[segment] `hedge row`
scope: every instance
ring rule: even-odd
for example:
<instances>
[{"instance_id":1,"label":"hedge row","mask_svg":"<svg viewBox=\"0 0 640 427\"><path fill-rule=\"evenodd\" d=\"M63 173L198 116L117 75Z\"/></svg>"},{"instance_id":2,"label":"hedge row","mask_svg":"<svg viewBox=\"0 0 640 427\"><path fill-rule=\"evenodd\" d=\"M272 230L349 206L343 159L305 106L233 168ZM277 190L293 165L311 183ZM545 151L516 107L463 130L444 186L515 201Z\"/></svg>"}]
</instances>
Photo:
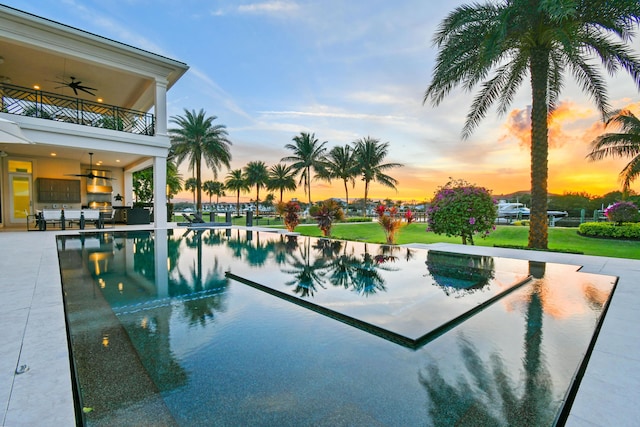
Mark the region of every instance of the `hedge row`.
<instances>
[{"instance_id":1,"label":"hedge row","mask_svg":"<svg viewBox=\"0 0 640 427\"><path fill-rule=\"evenodd\" d=\"M372 222L372 218L370 217L346 217L342 220L338 222L342 222L345 223L362 222Z\"/></svg>"},{"instance_id":2,"label":"hedge row","mask_svg":"<svg viewBox=\"0 0 640 427\"><path fill-rule=\"evenodd\" d=\"M619 226L609 222L588 222L579 225L578 234L585 236L592 237L622 239L636 239L640 240L640 223L625 223Z\"/></svg>"}]
</instances>

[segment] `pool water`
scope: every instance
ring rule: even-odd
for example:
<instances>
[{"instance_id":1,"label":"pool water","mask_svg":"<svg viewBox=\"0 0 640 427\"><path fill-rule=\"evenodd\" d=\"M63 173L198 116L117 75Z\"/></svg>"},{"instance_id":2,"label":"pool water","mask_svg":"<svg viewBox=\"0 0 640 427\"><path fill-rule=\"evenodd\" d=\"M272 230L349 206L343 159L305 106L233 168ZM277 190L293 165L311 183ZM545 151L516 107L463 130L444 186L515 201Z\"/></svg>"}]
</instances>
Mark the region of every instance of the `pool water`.
<instances>
[{"instance_id":1,"label":"pool water","mask_svg":"<svg viewBox=\"0 0 640 427\"><path fill-rule=\"evenodd\" d=\"M57 237L79 412L85 425L221 426L234 425L320 426L433 425L539 426L554 425L561 415L617 281L615 277L580 273L576 266L478 256L224 228L113 232Z\"/></svg>"}]
</instances>

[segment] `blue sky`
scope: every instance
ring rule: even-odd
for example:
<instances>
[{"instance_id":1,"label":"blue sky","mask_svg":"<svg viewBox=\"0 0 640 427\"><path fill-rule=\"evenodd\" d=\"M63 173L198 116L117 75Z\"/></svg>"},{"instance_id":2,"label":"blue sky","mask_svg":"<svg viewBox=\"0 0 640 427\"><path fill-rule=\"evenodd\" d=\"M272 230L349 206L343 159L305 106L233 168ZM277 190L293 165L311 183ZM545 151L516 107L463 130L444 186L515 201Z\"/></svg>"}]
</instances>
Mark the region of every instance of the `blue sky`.
<instances>
[{"instance_id":1,"label":"blue sky","mask_svg":"<svg viewBox=\"0 0 640 427\"><path fill-rule=\"evenodd\" d=\"M526 139L526 112L531 99L528 85L523 86L512 104L513 110L505 116L489 115L470 139L462 141L459 135L473 95L457 90L436 109L421 102L429 81L437 52L430 41L439 22L456 6L469 1L440 2L419 0L379 1L299 0L195 1L134 0L94 1L4 0L4 4L184 62L192 67L168 94L169 116L180 115L186 109L204 110L227 126L232 143L232 168L242 168L248 161L263 160L270 166L289 154L283 147L299 132L312 132L329 146L342 145L367 135L390 143L389 161L404 163L405 167L389 172L400 181L397 193L374 184L371 197L407 200L428 200L449 177L461 178L493 190L497 194L529 189L529 152ZM625 161L589 163L584 160L590 140L602 131L598 116L590 102L567 77L567 86L561 97L560 115L552 132L549 188L551 192L584 191L597 195L620 188L616 177ZM640 107L640 97L629 76L620 74L609 87L613 107ZM311 187L314 198L343 197L342 185L317 182ZM362 197L363 186L359 181L349 197ZM228 171L221 170L217 179L222 180ZM191 176L184 168L183 177Z\"/></svg>"}]
</instances>

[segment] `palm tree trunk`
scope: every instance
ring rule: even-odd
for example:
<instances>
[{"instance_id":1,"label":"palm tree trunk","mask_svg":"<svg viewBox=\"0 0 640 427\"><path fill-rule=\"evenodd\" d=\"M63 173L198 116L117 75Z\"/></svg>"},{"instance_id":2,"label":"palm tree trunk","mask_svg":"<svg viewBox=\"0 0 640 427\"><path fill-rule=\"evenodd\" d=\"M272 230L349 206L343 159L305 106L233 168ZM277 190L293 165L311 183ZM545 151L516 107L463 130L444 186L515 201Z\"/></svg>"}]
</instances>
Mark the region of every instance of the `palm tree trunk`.
<instances>
[{"instance_id":1,"label":"palm tree trunk","mask_svg":"<svg viewBox=\"0 0 640 427\"><path fill-rule=\"evenodd\" d=\"M196 181L197 199L196 210L199 215L203 214L202 213L202 192L201 173L201 169L200 158L196 163Z\"/></svg>"},{"instance_id":2,"label":"palm tree trunk","mask_svg":"<svg viewBox=\"0 0 640 427\"><path fill-rule=\"evenodd\" d=\"M365 187L364 200L363 211L363 215L366 219L367 215L367 201L368 195L369 181L365 181Z\"/></svg>"},{"instance_id":3,"label":"palm tree trunk","mask_svg":"<svg viewBox=\"0 0 640 427\"><path fill-rule=\"evenodd\" d=\"M256 197L256 218L260 217L259 216L259 206L260 202L259 195L259 189L260 189L259 185L256 185L257 196Z\"/></svg>"},{"instance_id":4,"label":"palm tree trunk","mask_svg":"<svg viewBox=\"0 0 640 427\"><path fill-rule=\"evenodd\" d=\"M530 229L528 247L539 249L547 249L548 241L547 219L548 175L548 101L547 94L549 59L549 52L545 49L537 49L532 53L530 67L532 92L531 165L531 196Z\"/></svg>"},{"instance_id":5,"label":"palm tree trunk","mask_svg":"<svg viewBox=\"0 0 640 427\"><path fill-rule=\"evenodd\" d=\"M311 182L310 171L310 167L307 167L307 188L308 194L309 210L311 207Z\"/></svg>"},{"instance_id":6,"label":"palm tree trunk","mask_svg":"<svg viewBox=\"0 0 640 427\"><path fill-rule=\"evenodd\" d=\"M240 190L237 191L237 196L236 211L236 213L237 211L236 216L239 216L239 202Z\"/></svg>"},{"instance_id":7,"label":"palm tree trunk","mask_svg":"<svg viewBox=\"0 0 640 427\"><path fill-rule=\"evenodd\" d=\"M349 204L348 191L348 184L346 179L344 182L346 198L346 205L347 217L348 215Z\"/></svg>"}]
</instances>

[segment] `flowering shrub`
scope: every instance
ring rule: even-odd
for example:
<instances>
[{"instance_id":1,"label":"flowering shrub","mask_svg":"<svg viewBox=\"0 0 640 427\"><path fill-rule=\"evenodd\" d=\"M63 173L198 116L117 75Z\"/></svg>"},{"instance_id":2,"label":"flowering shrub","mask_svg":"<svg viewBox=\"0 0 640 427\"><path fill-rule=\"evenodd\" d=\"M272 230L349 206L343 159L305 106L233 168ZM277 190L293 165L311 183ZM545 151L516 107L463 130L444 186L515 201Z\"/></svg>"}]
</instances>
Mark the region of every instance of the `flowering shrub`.
<instances>
[{"instance_id":1,"label":"flowering shrub","mask_svg":"<svg viewBox=\"0 0 640 427\"><path fill-rule=\"evenodd\" d=\"M415 219L415 217L410 209L407 209L407 210L404 215L405 219L407 222L407 224L411 224Z\"/></svg>"},{"instance_id":2,"label":"flowering shrub","mask_svg":"<svg viewBox=\"0 0 640 427\"><path fill-rule=\"evenodd\" d=\"M277 212L283 216L285 226L289 232L293 232L297 225L299 225L300 221L299 217L300 207L298 203L290 201L286 203L279 203L277 207Z\"/></svg>"},{"instance_id":3,"label":"flowering shrub","mask_svg":"<svg viewBox=\"0 0 640 427\"><path fill-rule=\"evenodd\" d=\"M336 220L342 220L344 217L344 213L338 202L332 199L324 201L321 204L312 206L309 212L311 216L313 216L322 232L324 237L330 237L332 224Z\"/></svg>"},{"instance_id":4,"label":"flowering shrub","mask_svg":"<svg viewBox=\"0 0 640 427\"><path fill-rule=\"evenodd\" d=\"M376 213L378 216L378 222L382 227L386 237L386 244L395 244L395 233L403 226L402 217L399 213L396 207L391 207L389 208L384 205L378 205L376 209Z\"/></svg>"},{"instance_id":5,"label":"flowering shrub","mask_svg":"<svg viewBox=\"0 0 640 427\"><path fill-rule=\"evenodd\" d=\"M639 213L638 208L634 203L630 202L617 202L610 206L605 209L604 213L608 220L617 224L615 225L621 225L625 222L635 222L639 221L640 217Z\"/></svg>"},{"instance_id":6,"label":"flowering shrub","mask_svg":"<svg viewBox=\"0 0 640 427\"><path fill-rule=\"evenodd\" d=\"M497 213L494 201L486 188L475 186L463 180L451 180L437 190L427 212L428 218L428 226L427 231L432 231L437 234L444 234L448 236L461 236L463 245L469 243L473 245L473 236L479 232L483 239L494 229Z\"/></svg>"}]
</instances>

